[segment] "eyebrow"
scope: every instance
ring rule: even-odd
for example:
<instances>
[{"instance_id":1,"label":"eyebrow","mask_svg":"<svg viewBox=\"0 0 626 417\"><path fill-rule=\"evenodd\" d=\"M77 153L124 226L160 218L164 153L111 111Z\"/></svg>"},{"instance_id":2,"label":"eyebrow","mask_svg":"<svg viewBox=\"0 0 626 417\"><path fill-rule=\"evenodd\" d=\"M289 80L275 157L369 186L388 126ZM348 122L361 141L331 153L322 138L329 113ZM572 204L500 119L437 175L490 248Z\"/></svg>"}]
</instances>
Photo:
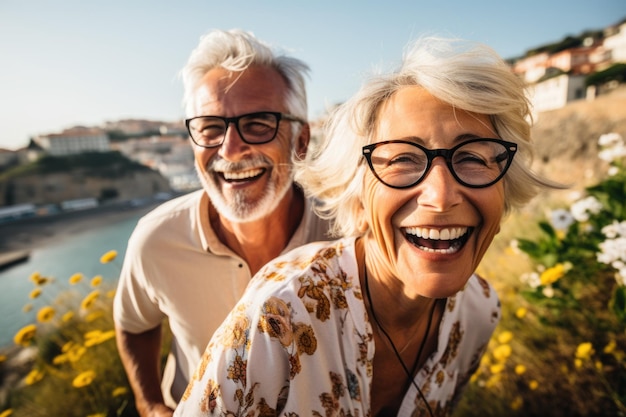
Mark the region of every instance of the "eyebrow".
<instances>
[{"instance_id":1,"label":"eyebrow","mask_svg":"<svg viewBox=\"0 0 626 417\"><path fill-rule=\"evenodd\" d=\"M471 133L464 133L457 136L452 139L453 146L457 144L468 140L482 138L496 138L493 136L483 136ZM406 137L397 138L397 140L403 140L417 143L421 145L426 147L426 141L420 137L416 136L404 136Z\"/></svg>"}]
</instances>

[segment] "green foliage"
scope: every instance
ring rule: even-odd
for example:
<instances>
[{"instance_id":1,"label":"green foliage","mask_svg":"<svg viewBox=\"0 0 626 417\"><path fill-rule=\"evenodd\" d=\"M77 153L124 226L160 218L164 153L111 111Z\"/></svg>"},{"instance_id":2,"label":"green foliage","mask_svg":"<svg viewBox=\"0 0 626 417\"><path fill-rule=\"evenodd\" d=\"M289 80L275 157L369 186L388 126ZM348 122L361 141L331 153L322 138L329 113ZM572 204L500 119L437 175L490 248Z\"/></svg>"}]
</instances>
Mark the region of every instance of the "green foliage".
<instances>
[{"instance_id":1,"label":"green foliage","mask_svg":"<svg viewBox=\"0 0 626 417\"><path fill-rule=\"evenodd\" d=\"M559 41L541 46L527 51L526 56L531 56L546 52L546 53L553 54L569 49L574 48L581 47L585 39L591 37L599 40L603 36L602 31L586 31L577 36L567 36L563 39Z\"/></svg>"},{"instance_id":2,"label":"green foliage","mask_svg":"<svg viewBox=\"0 0 626 417\"><path fill-rule=\"evenodd\" d=\"M626 145L620 135L608 134L600 138L600 158L609 163L608 176L586 189L583 196L569 207L554 210L550 220L535 218L538 234L535 238L517 239L502 264L509 265L513 259L524 258L529 264L519 283L506 286L502 297L504 318L484 357L455 416L576 416L599 415L626 416L626 168ZM476 404L490 404L484 408Z\"/></svg>"},{"instance_id":3,"label":"green foliage","mask_svg":"<svg viewBox=\"0 0 626 417\"><path fill-rule=\"evenodd\" d=\"M585 81L586 86L595 85L599 85L604 84L611 81L617 81L620 83L626 82L626 63L617 63L604 70L596 72L588 76Z\"/></svg>"},{"instance_id":4,"label":"green foliage","mask_svg":"<svg viewBox=\"0 0 626 417\"><path fill-rule=\"evenodd\" d=\"M63 156L44 156L35 162L27 164L20 165L13 169L6 171L0 176L0 180L6 180L15 177L34 175L41 175L66 172L74 170L79 170L84 176L111 178L117 178L122 177L133 171L145 171L151 169L127 158L117 151L110 152L92 152Z\"/></svg>"}]
</instances>

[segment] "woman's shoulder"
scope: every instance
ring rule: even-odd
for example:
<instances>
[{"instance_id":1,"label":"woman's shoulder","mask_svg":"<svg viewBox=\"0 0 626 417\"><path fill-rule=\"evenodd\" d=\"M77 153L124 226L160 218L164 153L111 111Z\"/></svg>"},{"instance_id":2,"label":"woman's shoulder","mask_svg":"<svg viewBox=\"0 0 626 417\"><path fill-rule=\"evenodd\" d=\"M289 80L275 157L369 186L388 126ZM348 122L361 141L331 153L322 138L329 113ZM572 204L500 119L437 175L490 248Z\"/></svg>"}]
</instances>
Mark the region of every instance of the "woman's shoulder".
<instances>
[{"instance_id":1,"label":"woman's shoulder","mask_svg":"<svg viewBox=\"0 0 626 417\"><path fill-rule=\"evenodd\" d=\"M500 301L497 293L493 286L486 280L477 274L473 274L468 281L464 289L460 291L448 300L448 310L462 321L482 320L488 323L497 323L500 318Z\"/></svg>"},{"instance_id":2,"label":"woman's shoulder","mask_svg":"<svg viewBox=\"0 0 626 417\"><path fill-rule=\"evenodd\" d=\"M242 299L247 299L251 302L262 303L266 300L276 297L288 302L309 303L309 298L322 297L327 298L331 293L335 295L337 288L343 291L352 289L359 282L353 283L358 277L354 252L354 239L346 238L328 242L317 242L304 245L289 252L275 259L263 267L251 280Z\"/></svg>"}]
</instances>

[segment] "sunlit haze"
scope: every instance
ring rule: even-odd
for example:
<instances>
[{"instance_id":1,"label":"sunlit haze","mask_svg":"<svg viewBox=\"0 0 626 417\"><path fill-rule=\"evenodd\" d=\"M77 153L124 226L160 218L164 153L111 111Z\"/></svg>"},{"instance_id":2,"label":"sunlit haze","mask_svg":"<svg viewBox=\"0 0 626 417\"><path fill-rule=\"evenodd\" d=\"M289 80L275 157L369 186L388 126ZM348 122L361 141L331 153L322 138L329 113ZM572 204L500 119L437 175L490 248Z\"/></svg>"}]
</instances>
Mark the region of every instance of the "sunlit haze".
<instances>
[{"instance_id":1,"label":"sunlit haze","mask_svg":"<svg viewBox=\"0 0 626 417\"><path fill-rule=\"evenodd\" d=\"M460 37L487 43L505 58L520 56L529 49L589 30L603 29L626 18L625 0L473 1L459 0L439 1L361 1L295 0L287 1L223 0L131 1L111 0L104 2L69 0L0 0L0 148L15 149L26 145L31 136L59 132L74 125L97 126L105 122L128 118L173 121L183 118L182 86L177 74L201 36L211 29L244 29L306 61L312 69L308 83L310 118L317 118L329 107L352 96L367 73L376 68L388 68L400 60L404 46L413 38L426 34Z\"/></svg>"}]
</instances>

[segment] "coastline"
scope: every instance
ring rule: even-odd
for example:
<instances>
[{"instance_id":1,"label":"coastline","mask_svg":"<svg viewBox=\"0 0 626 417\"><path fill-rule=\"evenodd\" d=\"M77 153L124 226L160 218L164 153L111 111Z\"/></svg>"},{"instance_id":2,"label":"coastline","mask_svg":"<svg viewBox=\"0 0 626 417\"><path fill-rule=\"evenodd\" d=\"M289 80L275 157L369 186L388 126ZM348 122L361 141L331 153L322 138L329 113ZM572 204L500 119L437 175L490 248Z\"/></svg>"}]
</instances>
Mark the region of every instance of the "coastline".
<instances>
[{"instance_id":1,"label":"coastline","mask_svg":"<svg viewBox=\"0 0 626 417\"><path fill-rule=\"evenodd\" d=\"M146 214L164 201L158 201L135 207L127 205L111 205L52 215L26 218L0 224L0 255L16 254L24 251L28 252L64 238L89 229L102 227L108 224L118 222L137 215Z\"/></svg>"}]
</instances>

